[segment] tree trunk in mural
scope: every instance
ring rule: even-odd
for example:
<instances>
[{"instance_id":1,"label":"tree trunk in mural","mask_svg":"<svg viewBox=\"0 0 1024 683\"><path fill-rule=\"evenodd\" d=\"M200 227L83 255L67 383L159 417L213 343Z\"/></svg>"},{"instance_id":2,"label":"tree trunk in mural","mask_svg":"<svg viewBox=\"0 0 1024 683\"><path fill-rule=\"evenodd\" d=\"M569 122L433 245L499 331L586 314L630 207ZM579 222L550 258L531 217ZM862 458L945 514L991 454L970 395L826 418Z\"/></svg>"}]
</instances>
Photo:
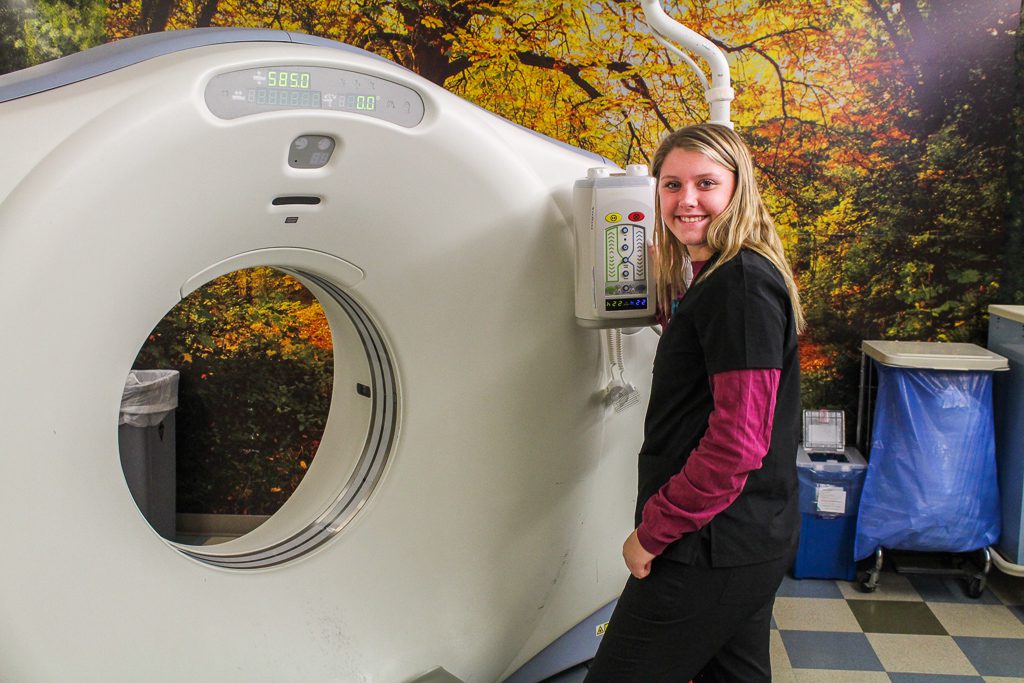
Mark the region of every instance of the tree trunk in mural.
<instances>
[{"instance_id":1,"label":"tree trunk in mural","mask_svg":"<svg viewBox=\"0 0 1024 683\"><path fill-rule=\"evenodd\" d=\"M167 28L167 24L174 6L174 0L141 0L141 6L139 14L138 33L154 33L163 31Z\"/></svg>"},{"instance_id":2,"label":"tree trunk in mural","mask_svg":"<svg viewBox=\"0 0 1024 683\"><path fill-rule=\"evenodd\" d=\"M881 22L902 64L903 83L913 94L914 104L920 115L922 134L934 133L953 114L960 98L967 97L979 104L989 105L978 109L978 115L1004 118L1008 110L1007 97L1011 89L998 87L1006 76L1002 73L1013 66L1008 58L1015 38L1006 30L1015 28L1010 21L1018 7L1011 1L966 3L962 0L914 0L892 3L887 10L876 0L867 0L877 20ZM992 143L992 126L979 126Z\"/></svg>"},{"instance_id":3,"label":"tree trunk in mural","mask_svg":"<svg viewBox=\"0 0 1024 683\"><path fill-rule=\"evenodd\" d=\"M197 27L209 27L218 9L218 0L206 0L201 5L199 15L196 23Z\"/></svg>"}]
</instances>

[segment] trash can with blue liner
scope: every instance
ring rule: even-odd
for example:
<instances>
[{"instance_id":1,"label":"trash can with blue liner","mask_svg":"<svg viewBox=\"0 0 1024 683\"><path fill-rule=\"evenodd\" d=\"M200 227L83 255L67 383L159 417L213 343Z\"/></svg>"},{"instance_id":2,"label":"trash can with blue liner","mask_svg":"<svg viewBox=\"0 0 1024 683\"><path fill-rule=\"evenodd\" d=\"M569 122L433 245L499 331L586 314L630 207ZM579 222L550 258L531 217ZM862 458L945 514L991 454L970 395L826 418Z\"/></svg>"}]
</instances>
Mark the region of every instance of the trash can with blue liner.
<instances>
[{"instance_id":1,"label":"trash can with blue liner","mask_svg":"<svg viewBox=\"0 0 1024 683\"><path fill-rule=\"evenodd\" d=\"M1015 565L1024 565L1024 306L991 305L989 309L988 348L992 351L1006 357L1009 364L1009 372L1001 373L994 378L993 393L997 471L1001 501L1002 531L996 549L1005 561Z\"/></svg>"},{"instance_id":2,"label":"trash can with blue liner","mask_svg":"<svg viewBox=\"0 0 1024 683\"><path fill-rule=\"evenodd\" d=\"M801 520L800 542L793 568L793 576L799 579L806 578L854 580L856 576L856 563L854 559L854 544L858 509L867 465L858 450L848 445L842 453L808 452L802 444L798 449L797 458Z\"/></svg>"},{"instance_id":3,"label":"trash can with blue liner","mask_svg":"<svg viewBox=\"0 0 1024 683\"><path fill-rule=\"evenodd\" d=\"M924 342L864 341L861 348L877 375L867 456L868 463L858 517L854 555L857 561L875 554L875 563L862 587L874 591L882 566L882 550L910 551L919 564L903 566L899 553L894 559L897 571L909 573L949 573L969 578L968 595L980 597L991 560L988 549L999 537L1001 518L996 470L992 394L993 372L1009 369L1006 358L974 344ZM983 569L965 568L963 554L981 550ZM956 567L955 572L936 565L934 552L947 554Z\"/></svg>"},{"instance_id":4,"label":"trash can with blue liner","mask_svg":"<svg viewBox=\"0 0 1024 683\"><path fill-rule=\"evenodd\" d=\"M131 370L123 390L118 429L120 458L125 478L134 500L148 522L164 538L174 540L176 533L176 475L175 410L177 406L179 372L175 370Z\"/></svg>"}]
</instances>

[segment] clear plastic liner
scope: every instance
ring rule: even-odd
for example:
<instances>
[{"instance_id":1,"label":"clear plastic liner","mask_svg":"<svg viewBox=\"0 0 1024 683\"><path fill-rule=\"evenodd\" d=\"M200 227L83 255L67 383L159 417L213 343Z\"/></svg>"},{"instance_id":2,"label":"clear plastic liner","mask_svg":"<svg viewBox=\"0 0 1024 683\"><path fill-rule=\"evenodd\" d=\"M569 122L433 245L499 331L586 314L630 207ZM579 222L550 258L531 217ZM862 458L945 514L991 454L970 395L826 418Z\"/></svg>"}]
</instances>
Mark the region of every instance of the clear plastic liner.
<instances>
[{"instance_id":1,"label":"clear plastic liner","mask_svg":"<svg viewBox=\"0 0 1024 683\"><path fill-rule=\"evenodd\" d=\"M1000 531L1000 510L995 458L992 398L992 373L892 368L876 363L878 383L870 457L860 503L854 554L857 561L874 553L877 547L917 551L960 552L980 549L997 541Z\"/></svg>"},{"instance_id":2,"label":"clear plastic liner","mask_svg":"<svg viewBox=\"0 0 1024 683\"><path fill-rule=\"evenodd\" d=\"M139 427L148 427L157 425L164 420L167 415L177 407L179 372L175 370L132 370L129 374L123 391L118 424Z\"/></svg>"},{"instance_id":3,"label":"clear plastic liner","mask_svg":"<svg viewBox=\"0 0 1024 683\"><path fill-rule=\"evenodd\" d=\"M799 491L799 507L802 514L812 515L821 519L831 519L857 514L857 505L861 495L865 472L863 468L843 470L819 470L808 467L798 467ZM826 505L825 494L830 494Z\"/></svg>"}]
</instances>

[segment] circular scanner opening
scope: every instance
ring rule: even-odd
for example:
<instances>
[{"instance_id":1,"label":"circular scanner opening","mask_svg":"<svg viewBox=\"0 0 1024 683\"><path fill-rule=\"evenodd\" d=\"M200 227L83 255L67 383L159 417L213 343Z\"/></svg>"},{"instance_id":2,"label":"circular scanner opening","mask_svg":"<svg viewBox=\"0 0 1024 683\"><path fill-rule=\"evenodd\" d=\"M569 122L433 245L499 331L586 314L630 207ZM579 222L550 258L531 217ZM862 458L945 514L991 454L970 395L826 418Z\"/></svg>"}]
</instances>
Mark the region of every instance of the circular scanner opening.
<instances>
[{"instance_id":1,"label":"circular scanner opening","mask_svg":"<svg viewBox=\"0 0 1024 683\"><path fill-rule=\"evenodd\" d=\"M394 375L383 339L363 309L348 294L320 275L260 266L228 273L200 287L169 311L148 336L127 378L118 427L121 464L132 496L149 525L181 552L209 564L239 569L272 566L307 553L344 528L379 480L391 445L397 415Z\"/></svg>"}]
</instances>

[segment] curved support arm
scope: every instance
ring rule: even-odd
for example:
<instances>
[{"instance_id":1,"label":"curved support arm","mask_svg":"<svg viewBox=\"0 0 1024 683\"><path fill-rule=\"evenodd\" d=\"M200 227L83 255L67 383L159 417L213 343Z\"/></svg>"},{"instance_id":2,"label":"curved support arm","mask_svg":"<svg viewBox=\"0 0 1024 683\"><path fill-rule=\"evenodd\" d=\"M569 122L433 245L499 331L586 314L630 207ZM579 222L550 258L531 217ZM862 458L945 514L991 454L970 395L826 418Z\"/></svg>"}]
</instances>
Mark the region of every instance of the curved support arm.
<instances>
[{"instance_id":1,"label":"curved support arm","mask_svg":"<svg viewBox=\"0 0 1024 683\"><path fill-rule=\"evenodd\" d=\"M660 44L687 64L701 83L702 87L705 91L709 90L711 87L706 76L697 64L691 57L671 43L659 33L652 30L652 37Z\"/></svg>"},{"instance_id":2,"label":"curved support arm","mask_svg":"<svg viewBox=\"0 0 1024 683\"><path fill-rule=\"evenodd\" d=\"M657 38L674 40L690 51L705 59L711 69L711 87L705 86L705 97L711 107L710 122L732 127L730 116L730 103L735 96L730 84L730 72L726 58L720 49L704 37L670 18L663 10L659 0L641 0L641 5L649 27ZM702 78L702 84L706 84L707 80Z\"/></svg>"}]
</instances>

